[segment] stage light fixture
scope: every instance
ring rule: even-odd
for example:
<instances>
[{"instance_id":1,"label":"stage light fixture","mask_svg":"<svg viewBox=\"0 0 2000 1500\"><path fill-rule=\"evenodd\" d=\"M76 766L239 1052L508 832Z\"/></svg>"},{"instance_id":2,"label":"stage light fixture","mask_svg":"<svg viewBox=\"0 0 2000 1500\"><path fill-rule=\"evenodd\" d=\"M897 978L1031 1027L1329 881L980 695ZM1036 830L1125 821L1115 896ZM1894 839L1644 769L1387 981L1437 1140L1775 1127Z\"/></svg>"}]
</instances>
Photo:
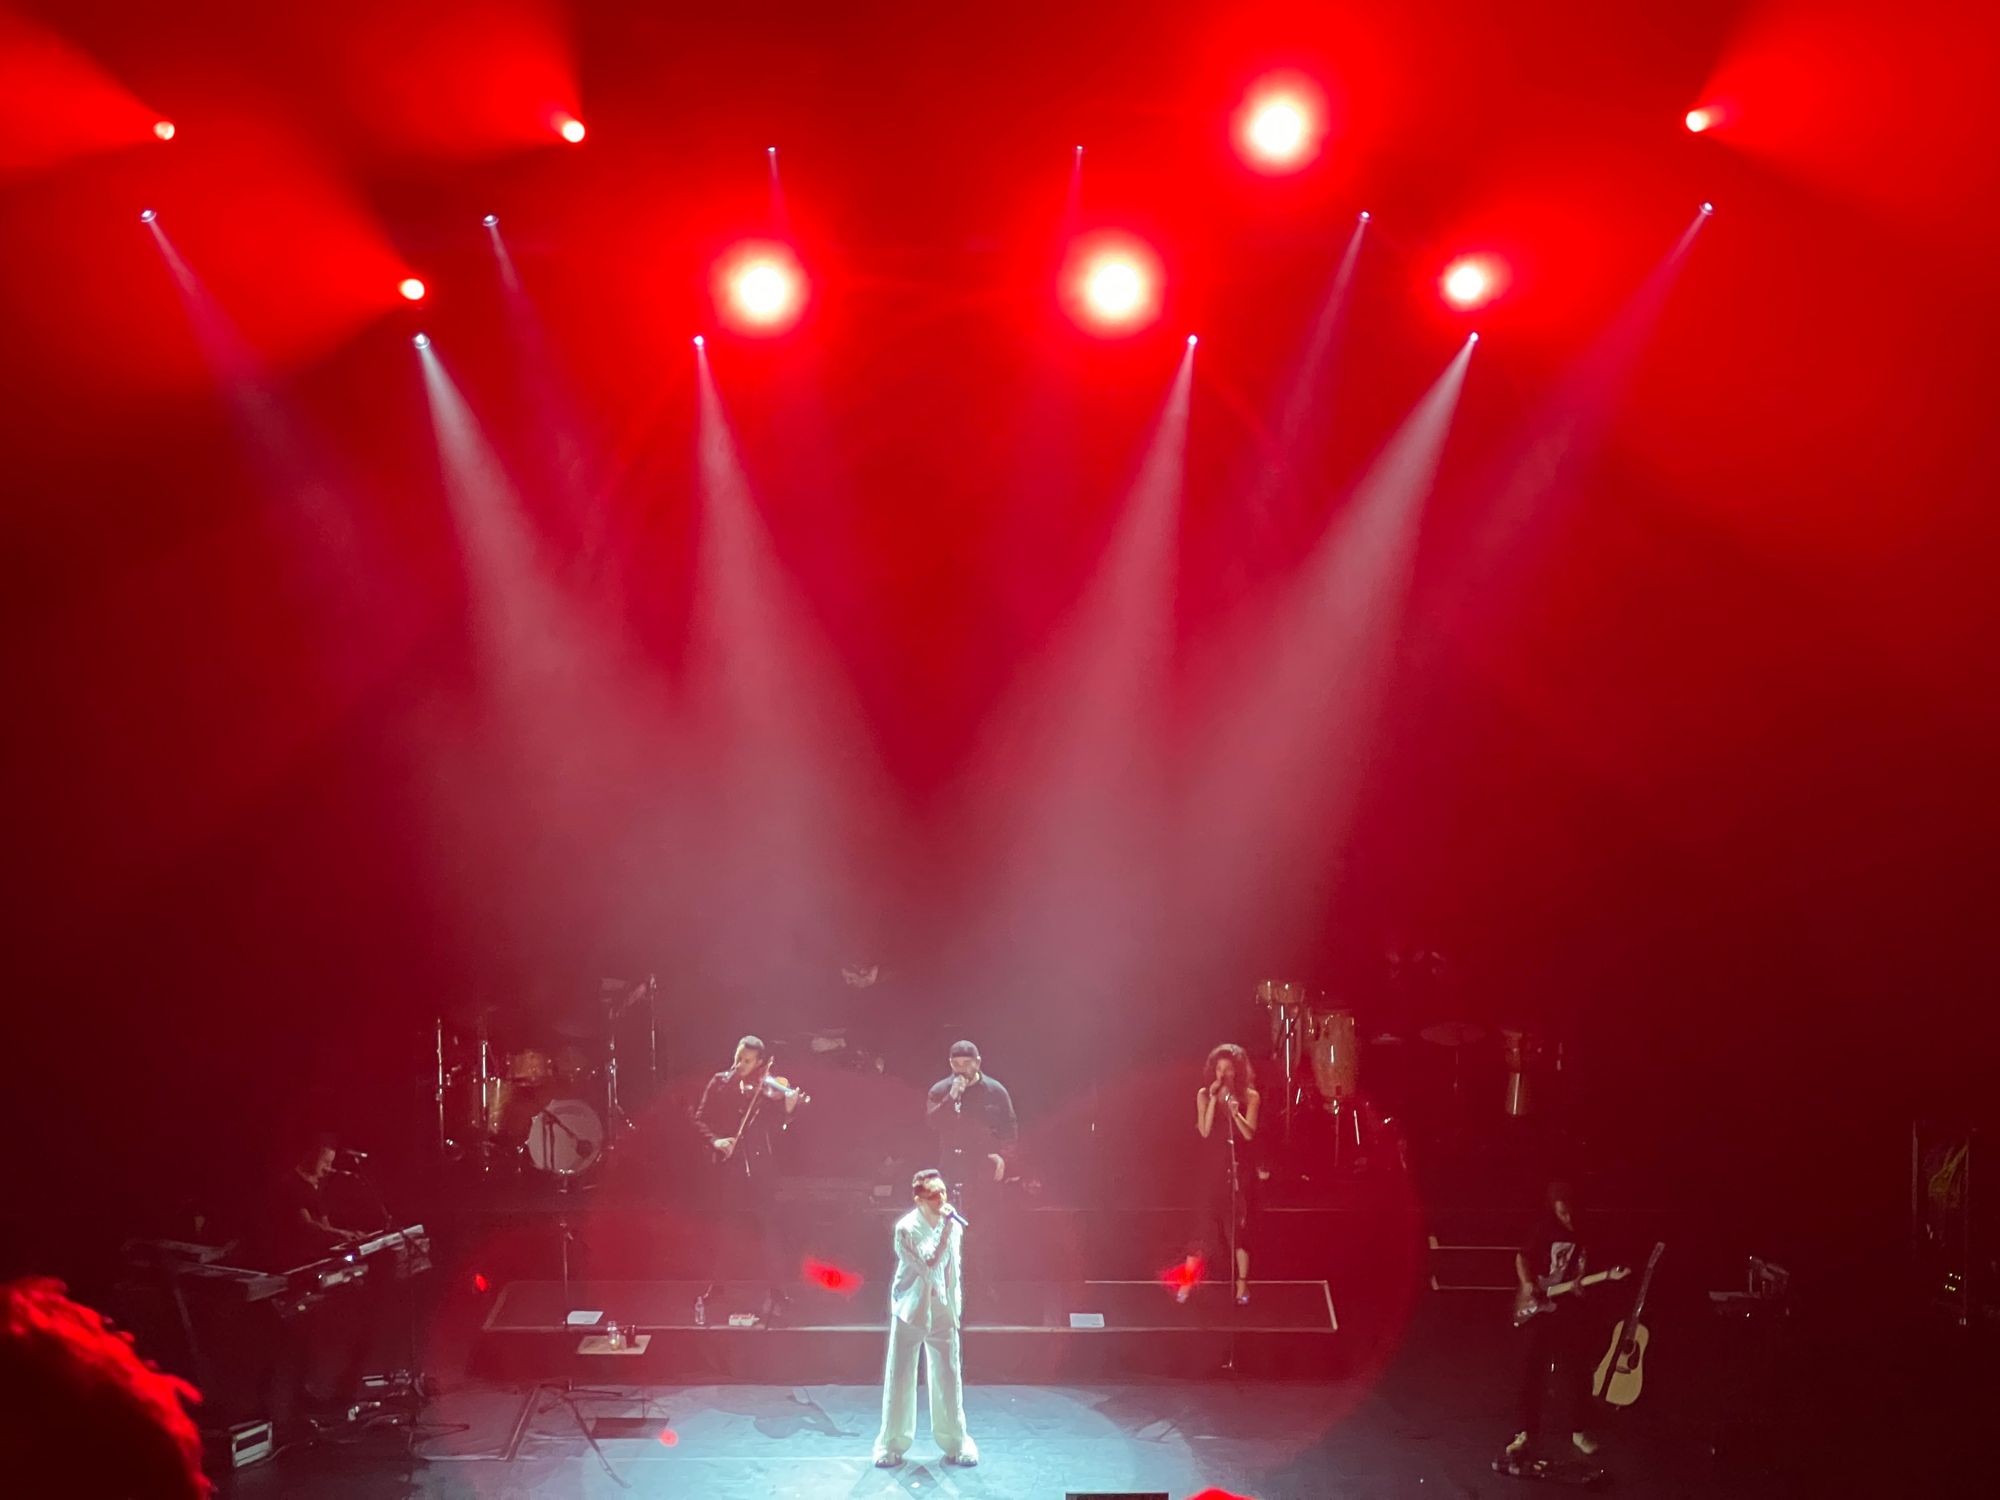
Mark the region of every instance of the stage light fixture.
<instances>
[{"instance_id":1,"label":"stage light fixture","mask_svg":"<svg viewBox=\"0 0 2000 1500\"><path fill-rule=\"evenodd\" d=\"M1324 102L1317 88L1307 80L1296 76L1267 78L1252 88L1236 116L1235 132L1239 150L1251 167L1266 173L1285 173L1300 170L1317 157L1326 127Z\"/></svg>"},{"instance_id":2,"label":"stage light fixture","mask_svg":"<svg viewBox=\"0 0 2000 1500\"><path fill-rule=\"evenodd\" d=\"M782 269L772 263L760 261L750 264L740 271L735 282L734 291L739 308L754 321L766 324L781 315L789 301L791 293L790 280Z\"/></svg>"},{"instance_id":3,"label":"stage light fixture","mask_svg":"<svg viewBox=\"0 0 2000 1500\"><path fill-rule=\"evenodd\" d=\"M426 333L420 332L413 336L412 343L414 347L420 351L430 349L431 341Z\"/></svg>"},{"instance_id":4,"label":"stage light fixture","mask_svg":"<svg viewBox=\"0 0 2000 1500\"><path fill-rule=\"evenodd\" d=\"M1189 334L1186 339L1187 347L1192 348L1196 347L1198 343L1198 336L1194 334Z\"/></svg>"},{"instance_id":5,"label":"stage light fixture","mask_svg":"<svg viewBox=\"0 0 2000 1500\"><path fill-rule=\"evenodd\" d=\"M1145 279L1139 268L1129 259L1113 257L1099 261L1090 271L1085 282L1085 295L1093 312L1107 320L1116 322L1130 318L1139 307L1145 294Z\"/></svg>"},{"instance_id":6,"label":"stage light fixture","mask_svg":"<svg viewBox=\"0 0 2000 1500\"><path fill-rule=\"evenodd\" d=\"M1485 305L1497 297L1505 282L1504 268L1495 259L1485 256L1466 256L1454 261L1445 271L1440 281L1441 292L1447 302L1462 310L1471 310Z\"/></svg>"},{"instance_id":7,"label":"stage light fixture","mask_svg":"<svg viewBox=\"0 0 2000 1500\"><path fill-rule=\"evenodd\" d=\"M1469 335L1468 342L1474 344L1478 343L1480 339L1480 335L1476 330Z\"/></svg>"},{"instance_id":8,"label":"stage light fixture","mask_svg":"<svg viewBox=\"0 0 2000 1500\"><path fill-rule=\"evenodd\" d=\"M1371 221L1372 216L1370 212L1364 210L1359 213L1358 217L1361 222L1365 223Z\"/></svg>"},{"instance_id":9,"label":"stage light fixture","mask_svg":"<svg viewBox=\"0 0 2000 1500\"><path fill-rule=\"evenodd\" d=\"M399 284L398 289L401 296L408 301L417 302L425 297L427 290L425 283L419 278L413 276L404 278Z\"/></svg>"},{"instance_id":10,"label":"stage light fixture","mask_svg":"<svg viewBox=\"0 0 2000 1500\"><path fill-rule=\"evenodd\" d=\"M170 141L176 136L176 126L172 121L161 119L152 126L154 136L162 142Z\"/></svg>"},{"instance_id":11,"label":"stage light fixture","mask_svg":"<svg viewBox=\"0 0 2000 1500\"><path fill-rule=\"evenodd\" d=\"M139 216L142 223L151 224L155 222L157 218L157 214L156 210L149 207L142 210Z\"/></svg>"},{"instance_id":12,"label":"stage light fixture","mask_svg":"<svg viewBox=\"0 0 2000 1500\"><path fill-rule=\"evenodd\" d=\"M556 118L557 132L563 140L571 144L579 144L585 139L586 129L582 121L571 115L561 114Z\"/></svg>"},{"instance_id":13,"label":"stage light fixture","mask_svg":"<svg viewBox=\"0 0 2000 1500\"><path fill-rule=\"evenodd\" d=\"M692 342L694 347L699 350L705 348L705 336L698 334L693 337Z\"/></svg>"},{"instance_id":14,"label":"stage light fixture","mask_svg":"<svg viewBox=\"0 0 2000 1500\"><path fill-rule=\"evenodd\" d=\"M1715 109L1704 107L1689 111L1685 117L1685 126L1691 133L1703 133L1719 123L1719 113Z\"/></svg>"},{"instance_id":15,"label":"stage light fixture","mask_svg":"<svg viewBox=\"0 0 2000 1500\"><path fill-rule=\"evenodd\" d=\"M484 215L481 221L483 226L489 229L496 228L499 222L496 214L489 213Z\"/></svg>"},{"instance_id":16,"label":"stage light fixture","mask_svg":"<svg viewBox=\"0 0 2000 1500\"><path fill-rule=\"evenodd\" d=\"M1712 202L1704 201L1700 206L1700 212L1705 216L1712 215L1715 211Z\"/></svg>"},{"instance_id":17,"label":"stage light fixture","mask_svg":"<svg viewBox=\"0 0 2000 1500\"><path fill-rule=\"evenodd\" d=\"M717 307L732 325L750 332L770 334L784 331L799 319L807 297L806 279L789 247L769 241L741 246L718 265L715 286Z\"/></svg>"},{"instance_id":18,"label":"stage light fixture","mask_svg":"<svg viewBox=\"0 0 2000 1500\"><path fill-rule=\"evenodd\" d=\"M1159 259L1149 247L1127 234L1109 232L1092 234L1077 242L1066 257L1058 292L1067 311L1082 326L1115 336L1131 333L1154 322L1161 310L1163 277Z\"/></svg>"}]
</instances>

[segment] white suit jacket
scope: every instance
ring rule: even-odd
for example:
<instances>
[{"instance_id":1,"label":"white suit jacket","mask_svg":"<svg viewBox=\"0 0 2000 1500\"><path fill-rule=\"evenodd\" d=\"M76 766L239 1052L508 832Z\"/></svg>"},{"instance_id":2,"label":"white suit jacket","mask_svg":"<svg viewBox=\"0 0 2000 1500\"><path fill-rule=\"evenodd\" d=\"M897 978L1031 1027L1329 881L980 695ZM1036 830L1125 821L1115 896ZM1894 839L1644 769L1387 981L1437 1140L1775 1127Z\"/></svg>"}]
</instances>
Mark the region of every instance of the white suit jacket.
<instances>
[{"instance_id":1,"label":"white suit jacket","mask_svg":"<svg viewBox=\"0 0 2000 1500\"><path fill-rule=\"evenodd\" d=\"M960 1227L948 1218L934 1229L919 1208L913 1208L897 1222L894 1232L896 1267L890 1293L892 1315L923 1333L959 1327L962 1304L959 1261Z\"/></svg>"}]
</instances>

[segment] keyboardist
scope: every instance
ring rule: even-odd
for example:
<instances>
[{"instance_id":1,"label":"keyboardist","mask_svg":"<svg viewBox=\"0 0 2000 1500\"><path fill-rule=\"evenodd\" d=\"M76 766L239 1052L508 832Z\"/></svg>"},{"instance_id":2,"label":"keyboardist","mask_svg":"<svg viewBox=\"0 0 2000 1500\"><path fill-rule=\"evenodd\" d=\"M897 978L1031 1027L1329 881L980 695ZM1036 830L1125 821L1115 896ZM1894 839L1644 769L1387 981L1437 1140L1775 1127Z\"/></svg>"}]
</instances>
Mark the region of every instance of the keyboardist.
<instances>
[{"instance_id":1,"label":"keyboardist","mask_svg":"<svg viewBox=\"0 0 2000 1500\"><path fill-rule=\"evenodd\" d=\"M270 1231L276 1266L289 1267L323 1256L344 1243L361 1235L361 1230L339 1226L330 1216L327 1187L334 1174L337 1150L330 1137L314 1136L280 1178L272 1199Z\"/></svg>"},{"instance_id":2,"label":"keyboardist","mask_svg":"<svg viewBox=\"0 0 2000 1500\"><path fill-rule=\"evenodd\" d=\"M353 1400L364 1372L395 1319L392 1281L383 1276L363 1275L279 1324L269 1407L274 1419L286 1428L300 1411L338 1411ZM308 1289L314 1278L303 1274L320 1261L333 1263L367 1234L342 1222L360 1211L329 1190L344 1179L335 1171L338 1153L332 1137L311 1135L272 1184L264 1215L258 1265L294 1278L294 1292Z\"/></svg>"}]
</instances>

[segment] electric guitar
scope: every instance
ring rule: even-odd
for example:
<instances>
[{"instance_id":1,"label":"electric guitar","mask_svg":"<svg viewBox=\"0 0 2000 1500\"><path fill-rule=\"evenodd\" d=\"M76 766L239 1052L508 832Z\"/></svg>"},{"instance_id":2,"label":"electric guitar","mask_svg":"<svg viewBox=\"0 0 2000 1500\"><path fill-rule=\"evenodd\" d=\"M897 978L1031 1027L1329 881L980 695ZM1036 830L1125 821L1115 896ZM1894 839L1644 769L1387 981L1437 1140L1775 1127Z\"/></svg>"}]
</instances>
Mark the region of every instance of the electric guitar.
<instances>
[{"instance_id":1,"label":"electric guitar","mask_svg":"<svg viewBox=\"0 0 2000 1500\"><path fill-rule=\"evenodd\" d=\"M1514 1327L1520 1328L1540 1315L1555 1310L1555 1298L1573 1294L1588 1286L1625 1279L1631 1274L1630 1268L1621 1266L1606 1271L1593 1273L1579 1278L1548 1284L1537 1278L1535 1293L1518 1295L1513 1315Z\"/></svg>"},{"instance_id":2,"label":"electric guitar","mask_svg":"<svg viewBox=\"0 0 2000 1500\"><path fill-rule=\"evenodd\" d=\"M1621 1320L1614 1328L1609 1347L1593 1378L1592 1394L1615 1406L1630 1406L1639 1397L1643 1378L1643 1359L1650 1334L1640 1320L1654 1270L1664 1251L1663 1241L1655 1245L1648 1262L1629 1317Z\"/></svg>"}]
</instances>

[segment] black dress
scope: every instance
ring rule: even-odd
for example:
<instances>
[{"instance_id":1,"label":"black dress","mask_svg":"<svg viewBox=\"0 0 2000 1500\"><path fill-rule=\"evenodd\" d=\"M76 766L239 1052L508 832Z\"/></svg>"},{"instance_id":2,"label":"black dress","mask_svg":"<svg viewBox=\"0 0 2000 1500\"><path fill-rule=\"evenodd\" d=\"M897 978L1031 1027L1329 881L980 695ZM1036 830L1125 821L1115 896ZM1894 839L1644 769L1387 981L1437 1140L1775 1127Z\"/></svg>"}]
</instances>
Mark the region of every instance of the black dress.
<instances>
[{"instance_id":1,"label":"black dress","mask_svg":"<svg viewBox=\"0 0 2000 1500\"><path fill-rule=\"evenodd\" d=\"M1248 1250L1248 1196L1256 1179L1248 1142L1241 1138L1222 1103L1217 1104L1208 1138L1196 1137L1196 1160L1201 1192L1199 1214L1188 1253L1202 1257L1208 1275L1234 1279L1235 1269L1230 1263L1230 1220L1233 1196L1235 1211L1235 1249ZM1230 1135L1236 1133L1236 1167L1238 1191L1232 1195Z\"/></svg>"}]
</instances>

